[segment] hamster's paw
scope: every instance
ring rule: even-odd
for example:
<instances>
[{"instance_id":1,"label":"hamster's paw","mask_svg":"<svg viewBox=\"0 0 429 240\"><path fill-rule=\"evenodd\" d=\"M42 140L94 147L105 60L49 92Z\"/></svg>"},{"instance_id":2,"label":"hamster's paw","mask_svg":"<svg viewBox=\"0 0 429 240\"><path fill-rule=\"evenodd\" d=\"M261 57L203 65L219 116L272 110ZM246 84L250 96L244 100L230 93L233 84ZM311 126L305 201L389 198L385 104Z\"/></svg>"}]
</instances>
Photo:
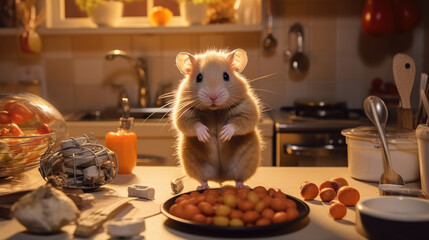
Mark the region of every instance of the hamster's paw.
<instances>
[{"instance_id":1,"label":"hamster's paw","mask_svg":"<svg viewBox=\"0 0 429 240\"><path fill-rule=\"evenodd\" d=\"M197 187L197 190L203 190L210 189L210 188L207 182L206 181L202 181L204 182L201 182L201 185Z\"/></svg>"},{"instance_id":2,"label":"hamster's paw","mask_svg":"<svg viewBox=\"0 0 429 240\"><path fill-rule=\"evenodd\" d=\"M223 141L229 141L235 132L236 129L235 129L234 125L230 124L224 125L220 133L220 139Z\"/></svg>"},{"instance_id":3,"label":"hamster's paw","mask_svg":"<svg viewBox=\"0 0 429 240\"><path fill-rule=\"evenodd\" d=\"M198 140L201 142L207 143L210 138L210 135L209 130L206 126L201 123L198 122L195 127L196 132Z\"/></svg>"},{"instance_id":4,"label":"hamster's paw","mask_svg":"<svg viewBox=\"0 0 429 240\"><path fill-rule=\"evenodd\" d=\"M237 181L236 184L236 188L246 188L251 189L251 188L243 183L244 182Z\"/></svg>"}]
</instances>

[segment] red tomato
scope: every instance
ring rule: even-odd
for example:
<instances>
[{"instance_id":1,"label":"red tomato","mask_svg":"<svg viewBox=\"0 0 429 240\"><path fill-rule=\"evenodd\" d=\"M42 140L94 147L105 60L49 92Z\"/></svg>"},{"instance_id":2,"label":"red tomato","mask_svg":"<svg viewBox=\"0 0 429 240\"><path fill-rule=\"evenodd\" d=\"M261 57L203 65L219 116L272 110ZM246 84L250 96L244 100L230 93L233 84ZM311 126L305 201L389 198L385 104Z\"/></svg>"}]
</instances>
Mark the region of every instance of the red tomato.
<instances>
[{"instance_id":1,"label":"red tomato","mask_svg":"<svg viewBox=\"0 0 429 240\"><path fill-rule=\"evenodd\" d=\"M24 123L31 119L34 115L34 113L29 110L26 106L13 100L10 100L4 104L4 109L9 112L10 117L12 121L13 122L19 124Z\"/></svg>"},{"instance_id":2,"label":"red tomato","mask_svg":"<svg viewBox=\"0 0 429 240\"><path fill-rule=\"evenodd\" d=\"M9 130L7 128L3 128L0 133L0 136L9 136L10 134Z\"/></svg>"},{"instance_id":3,"label":"red tomato","mask_svg":"<svg viewBox=\"0 0 429 240\"><path fill-rule=\"evenodd\" d=\"M51 129L50 128L47 124L42 124L44 125L40 125L37 129L37 133L42 134L46 134L51 133Z\"/></svg>"},{"instance_id":4,"label":"red tomato","mask_svg":"<svg viewBox=\"0 0 429 240\"><path fill-rule=\"evenodd\" d=\"M6 111L0 111L0 124L10 124L11 122L11 120L8 112Z\"/></svg>"},{"instance_id":5,"label":"red tomato","mask_svg":"<svg viewBox=\"0 0 429 240\"><path fill-rule=\"evenodd\" d=\"M408 31L412 29L418 24L419 20L419 13L418 8L414 1L412 0L392 0L393 4L395 16L395 31L399 32L403 32Z\"/></svg>"},{"instance_id":6,"label":"red tomato","mask_svg":"<svg viewBox=\"0 0 429 240\"><path fill-rule=\"evenodd\" d=\"M363 32L369 35L380 35L387 34L391 33L394 27L394 12L391 0L366 0L363 11L361 19L361 25Z\"/></svg>"},{"instance_id":7,"label":"red tomato","mask_svg":"<svg viewBox=\"0 0 429 240\"><path fill-rule=\"evenodd\" d=\"M22 136L24 135L22 131L19 127L19 126L14 123L11 123L10 126L10 133L14 136Z\"/></svg>"}]
</instances>

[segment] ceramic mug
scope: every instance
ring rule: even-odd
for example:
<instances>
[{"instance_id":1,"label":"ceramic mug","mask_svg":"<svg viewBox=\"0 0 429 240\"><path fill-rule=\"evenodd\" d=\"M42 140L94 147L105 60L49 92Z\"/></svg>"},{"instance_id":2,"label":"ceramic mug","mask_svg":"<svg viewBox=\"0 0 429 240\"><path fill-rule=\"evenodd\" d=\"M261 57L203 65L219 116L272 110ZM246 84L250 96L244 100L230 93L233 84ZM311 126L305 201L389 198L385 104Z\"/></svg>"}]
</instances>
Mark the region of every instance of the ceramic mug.
<instances>
[{"instance_id":1,"label":"ceramic mug","mask_svg":"<svg viewBox=\"0 0 429 240\"><path fill-rule=\"evenodd\" d=\"M417 135L419 161L420 171L420 175L422 190L427 194L429 194L429 127L424 124L419 124L416 130L416 137Z\"/></svg>"}]
</instances>

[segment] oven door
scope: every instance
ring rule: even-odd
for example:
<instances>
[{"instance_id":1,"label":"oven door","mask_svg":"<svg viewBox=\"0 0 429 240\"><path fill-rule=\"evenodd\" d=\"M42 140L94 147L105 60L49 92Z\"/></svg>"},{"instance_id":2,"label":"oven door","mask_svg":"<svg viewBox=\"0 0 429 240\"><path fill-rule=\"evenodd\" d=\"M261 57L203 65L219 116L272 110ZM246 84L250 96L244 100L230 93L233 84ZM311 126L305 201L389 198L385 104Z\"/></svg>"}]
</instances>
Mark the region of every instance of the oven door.
<instances>
[{"instance_id":1,"label":"oven door","mask_svg":"<svg viewBox=\"0 0 429 240\"><path fill-rule=\"evenodd\" d=\"M337 131L313 131L309 132L297 132L277 133L276 140L276 162L277 166L347 166L347 148L344 137Z\"/></svg>"}]
</instances>

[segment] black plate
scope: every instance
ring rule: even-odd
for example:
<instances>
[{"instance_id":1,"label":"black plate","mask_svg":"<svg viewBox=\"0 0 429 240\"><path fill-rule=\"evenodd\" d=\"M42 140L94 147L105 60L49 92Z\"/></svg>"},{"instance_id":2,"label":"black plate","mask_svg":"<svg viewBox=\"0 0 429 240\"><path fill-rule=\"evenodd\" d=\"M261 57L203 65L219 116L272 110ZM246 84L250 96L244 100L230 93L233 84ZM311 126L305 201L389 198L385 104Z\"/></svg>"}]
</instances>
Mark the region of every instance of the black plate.
<instances>
[{"instance_id":1,"label":"black plate","mask_svg":"<svg viewBox=\"0 0 429 240\"><path fill-rule=\"evenodd\" d=\"M299 199L292 196L286 194L287 197L295 202L299 213L299 217L293 220L280 223L263 226L257 226L247 227L249 226L238 227L226 226L228 227L203 224L194 222L181 218L179 218L169 213L170 207L175 203L175 199L185 194L189 194L193 191L177 195L171 198L165 202L161 205L161 212L172 221L185 227L188 227L197 230L201 233L208 231L212 233L261 233L269 231L281 229L284 230L290 226L304 219L309 213L309 207L306 203ZM222 190L221 188L216 190Z\"/></svg>"}]
</instances>

